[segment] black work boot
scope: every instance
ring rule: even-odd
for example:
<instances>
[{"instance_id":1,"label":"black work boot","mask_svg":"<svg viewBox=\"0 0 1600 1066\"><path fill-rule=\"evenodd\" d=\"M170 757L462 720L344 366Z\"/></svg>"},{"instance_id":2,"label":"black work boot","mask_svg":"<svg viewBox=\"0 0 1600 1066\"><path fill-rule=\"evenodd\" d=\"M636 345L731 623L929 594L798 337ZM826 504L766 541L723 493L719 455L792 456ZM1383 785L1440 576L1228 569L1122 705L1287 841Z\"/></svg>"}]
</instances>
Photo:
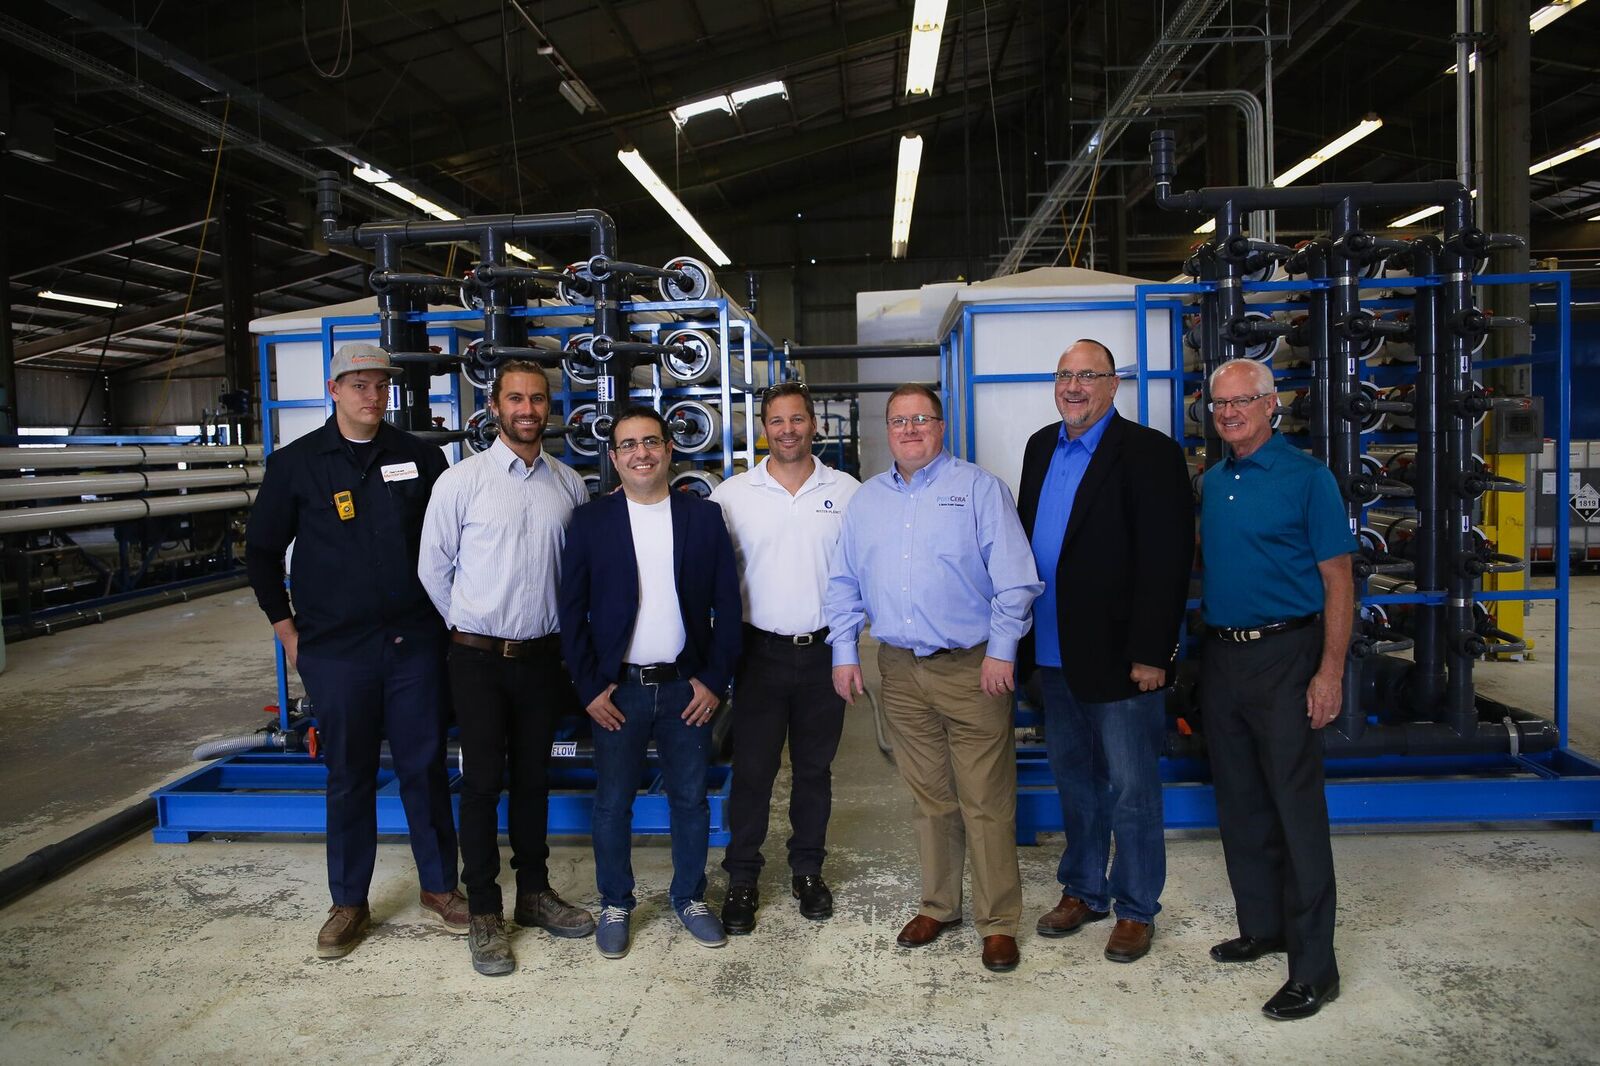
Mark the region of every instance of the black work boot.
<instances>
[{"instance_id":1,"label":"black work boot","mask_svg":"<svg viewBox=\"0 0 1600 1066\"><path fill-rule=\"evenodd\" d=\"M833 911L833 898L830 890L819 874L795 875L792 881L792 894L799 902L799 908L803 917L812 920L824 920L832 917Z\"/></svg>"},{"instance_id":2,"label":"black work boot","mask_svg":"<svg viewBox=\"0 0 1600 1066\"><path fill-rule=\"evenodd\" d=\"M730 884L721 913L721 919L725 932L731 935L745 935L753 931L756 912L759 906L759 895L757 887L754 883L741 882Z\"/></svg>"}]
</instances>

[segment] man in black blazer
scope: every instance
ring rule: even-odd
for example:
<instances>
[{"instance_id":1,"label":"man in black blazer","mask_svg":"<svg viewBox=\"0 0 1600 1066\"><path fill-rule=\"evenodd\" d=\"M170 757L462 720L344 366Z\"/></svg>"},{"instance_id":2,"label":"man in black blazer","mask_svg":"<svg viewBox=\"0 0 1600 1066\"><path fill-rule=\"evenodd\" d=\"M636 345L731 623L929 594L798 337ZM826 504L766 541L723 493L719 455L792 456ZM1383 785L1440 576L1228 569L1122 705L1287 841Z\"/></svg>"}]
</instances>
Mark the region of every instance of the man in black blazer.
<instances>
[{"instance_id":1,"label":"man in black blazer","mask_svg":"<svg viewBox=\"0 0 1600 1066\"><path fill-rule=\"evenodd\" d=\"M562 649L578 693L594 723L595 783L592 836L602 908L595 935L602 956L618 959L627 953L635 884L631 863L632 804L645 775L647 747L654 740L669 804L673 878L670 891L673 908L696 942L716 948L727 943L720 921L704 903L709 825L706 780L710 751L709 722L729 684L741 649L742 604L734 553L719 507L705 499L669 491L671 446L666 424L655 410L643 406L626 409L615 424L610 454L623 490L577 508L568 527L562 566L559 612Z\"/></svg>"},{"instance_id":2,"label":"man in black blazer","mask_svg":"<svg viewBox=\"0 0 1600 1066\"><path fill-rule=\"evenodd\" d=\"M1034 625L1018 652L1019 668L1040 671L1047 750L1061 801L1067 842L1057 873L1064 892L1059 904L1036 923L1040 936L1062 937L1116 909L1117 920L1104 954L1112 961L1133 962L1148 952L1166 874L1159 761L1165 734L1165 688L1173 676L1176 643L1185 608L1194 548L1194 503L1182 449L1171 437L1120 417L1113 407L1118 381L1110 349L1093 340L1078 340L1059 357L1054 390L1062 420L1035 433L1026 446L1018 504L1046 590L1034 603ZM1117 853L1107 875L1112 837Z\"/></svg>"}]
</instances>

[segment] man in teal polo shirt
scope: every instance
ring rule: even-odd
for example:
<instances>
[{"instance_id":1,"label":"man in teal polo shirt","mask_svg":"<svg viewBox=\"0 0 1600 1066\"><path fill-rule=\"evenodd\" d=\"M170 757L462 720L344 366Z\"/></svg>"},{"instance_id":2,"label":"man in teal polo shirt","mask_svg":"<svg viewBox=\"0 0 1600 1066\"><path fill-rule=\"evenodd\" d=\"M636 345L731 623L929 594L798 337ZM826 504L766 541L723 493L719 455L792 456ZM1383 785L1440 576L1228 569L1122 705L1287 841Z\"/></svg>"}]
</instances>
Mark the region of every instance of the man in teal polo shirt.
<instances>
[{"instance_id":1,"label":"man in teal polo shirt","mask_svg":"<svg viewBox=\"0 0 1600 1066\"><path fill-rule=\"evenodd\" d=\"M1211 632L1202 658L1201 695L1204 729L1213 773L1219 824L1240 935L1210 949L1218 962L1242 962L1287 949L1290 979L1262 1010L1279 1021L1309 1017L1339 994L1339 978L1333 948L1336 896L1323 777L1322 728L1339 714L1343 672L1354 610L1350 554L1358 547L1345 504L1329 468L1273 433L1270 422L1277 394L1268 365L1233 359L1212 372L1210 393L1214 424L1232 454L1204 474L1201 511L1202 613Z\"/></svg>"}]
</instances>

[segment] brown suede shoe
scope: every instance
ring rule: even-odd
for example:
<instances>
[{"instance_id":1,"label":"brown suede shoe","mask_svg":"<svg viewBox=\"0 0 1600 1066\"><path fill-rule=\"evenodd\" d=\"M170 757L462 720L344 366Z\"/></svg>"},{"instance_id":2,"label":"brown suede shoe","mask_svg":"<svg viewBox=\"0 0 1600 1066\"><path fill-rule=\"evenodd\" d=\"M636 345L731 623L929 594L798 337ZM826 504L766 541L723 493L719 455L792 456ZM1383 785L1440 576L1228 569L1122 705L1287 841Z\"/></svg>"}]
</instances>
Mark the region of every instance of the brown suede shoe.
<instances>
[{"instance_id":1,"label":"brown suede shoe","mask_svg":"<svg viewBox=\"0 0 1600 1066\"><path fill-rule=\"evenodd\" d=\"M1017 967L1020 956L1015 938L1007 935L989 935L983 939L982 964L992 972L1009 972Z\"/></svg>"},{"instance_id":2,"label":"brown suede shoe","mask_svg":"<svg viewBox=\"0 0 1600 1066\"><path fill-rule=\"evenodd\" d=\"M918 947L930 943L946 930L960 924L960 919L943 922L925 915L918 914L903 928L897 938L897 943L903 947Z\"/></svg>"},{"instance_id":3,"label":"brown suede shoe","mask_svg":"<svg viewBox=\"0 0 1600 1066\"><path fill-rule=\"evenodd\" d=\"M1105 949L1105 957L1111 961L1126 963L1134 962L1149 952L1153 935L1153 923L1144 923L1126 919L1118 919Z\"/></svg>"},{"instance_id":4,"label":"brown suede shoe","mask_svg":"<svg viewBox=\"0 0 1600 1066\"><path fill-rule=\"evenodd\" d=\"M465 895L456 887L445 893L420 891L419 902L424 911L436 918L453 934L466 935L470 928L470 913Z\"/></svg>"},{"instance_id":5,"label":"brown suede shoe","mask_svg":"<svg viewBox=\"0 0 1600 1066\"><path fill-rule=\"evenodd\" d=\"M1039 918L1035 928L1038 935L1049 938L1063 937L1078 930L1085 923L1105 919L1109 912L1091 910L1081 899L1064 893L1057 906Z\"/></svg>"},{"instance_id":6,"label":"brown suede shoe","mask_svg":"<svg viewBox=\"0 0 1600 1066\"><path fill-rule=\"evenodd\" d=\"M340 958L348 954L359 942L370 920L370 913L367 904L351 906L330 906L327 919L319 931L317 939L317 956L326 959Z\"/></svg>"}]
</instances>

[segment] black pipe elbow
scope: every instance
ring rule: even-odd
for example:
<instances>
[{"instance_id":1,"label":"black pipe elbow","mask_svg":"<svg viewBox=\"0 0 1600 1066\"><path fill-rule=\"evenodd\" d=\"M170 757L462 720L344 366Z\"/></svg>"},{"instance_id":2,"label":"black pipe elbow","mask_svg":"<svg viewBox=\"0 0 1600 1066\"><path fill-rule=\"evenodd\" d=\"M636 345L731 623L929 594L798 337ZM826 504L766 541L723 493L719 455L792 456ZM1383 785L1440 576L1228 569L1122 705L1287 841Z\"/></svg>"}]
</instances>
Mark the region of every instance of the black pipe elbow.
<instances>
[{"instance_id":1,"label":"black pipe elbow","mask_svg":"<svg viewBox=\"0 0 1600 1066\"><path fill-rule=\"evenodd\" d=\"M1166 206L1165 201L1171 196L1171 185L1176 175L1175 152L1176 135L1174 131L1169 129L1157 129L1151 132L1150 142L1152 175L1155 186L1155 198L1159 206Z\"/></svg>"}]
</instances>

